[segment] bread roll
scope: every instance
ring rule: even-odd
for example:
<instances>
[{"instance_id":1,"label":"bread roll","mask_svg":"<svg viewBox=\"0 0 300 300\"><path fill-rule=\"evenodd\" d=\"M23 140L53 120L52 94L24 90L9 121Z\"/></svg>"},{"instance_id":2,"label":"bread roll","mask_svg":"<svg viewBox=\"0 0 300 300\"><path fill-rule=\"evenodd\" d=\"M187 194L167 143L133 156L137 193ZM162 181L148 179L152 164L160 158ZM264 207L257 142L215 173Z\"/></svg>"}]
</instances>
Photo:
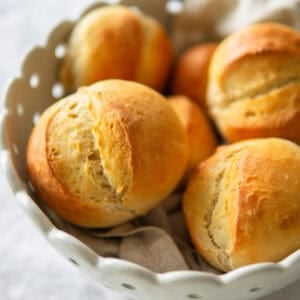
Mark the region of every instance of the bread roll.
<instances>
[{"instance_id":1,"label":"bread roll","mask_svg":"<svg viewBox=\"0 0 300 300\"><path fill-rule=\"evenodd\" d=\"M197 168L190 181L184 196L184 201L183 205L185 217L191 237L196 248L210 264L223 271L228 271L245 265L262 262L275 262L280 260L300 248L300 150L299 146L287 140L276 138L267 138L244 141L218 148L217 152Z\"/></svg>"},{"instance_id":2,"label":"bread roll","mask_svg":"<svg viewBox=\"0 0 300 300\"><path fill-rule=\"evenodd\" d=\"M187 141L183 127L175 113L164 97L147 87L137 83L118 80L107 80L79 90L78 92L54 104L45 111L31 134L27 150L27 161L29 176L38 194L50 208L67 221L85 227L106 227L116 225L144 214L156 205L175 188L185 169L187 158Z\"/></svg>"},{"instance_id":3,"label":"bread roll","mask_svg":"<svg viewBox=\"0 0 300 300\"><path fill-rule=\"evenodd\" d=\"M189 97L203 108L206 108L206 93L208 70L210 60L215 49L218 43L205 43L190 48L181 54L178 59L175 66L172 80L171 85L171 89L173 94L181 94L185 95Z\"/></svg>"},{"instance_id":4,"label":"bread roll","mask_svg":"<svg viewBox=\"0 0 300 300\"><path fill-rule=\"evenodd\" d=\"M201 108L185 96L177 95L179 96L173 96L169 98L169 101L182 123L186 132L188 139L189 152L187 168L187 174L201 161L205 159L209 156L215 151L217 144L217 140L213 130L207 118Z\"/></svg>"},{"instance_id":5,"label":"bread roll","mask_svg":"<svg viewBox=\"0 0 300 300\"><path fill-rule=\"evenodd\" d=\"M286 26L273 23L261 23L246 28L228 37L217 47L211 61L209 73L208 94L207 98L209 109L221 132L228 141L233 142L249 138L264 137L281 137L300 143L300 36L298 32Z\"/></svg>"},{"instance_id":6,"label":"bread roll","mask_svg":"<svg viewBox=\"0 0 300 300\"><path fill-rule=\"evenodd\" d=\"M74 28L71 34L67 48L67 52L62 64L61 75L61 79L64 84L69 90L73 90L81 86L91 84L101 80L114 78L137 81L160 91L164 88L172 58L172 53L171 44L164 29L155 19L125 7L119 6L105 6L92 11L83 17Z\"/></svg>"}]
</instances>

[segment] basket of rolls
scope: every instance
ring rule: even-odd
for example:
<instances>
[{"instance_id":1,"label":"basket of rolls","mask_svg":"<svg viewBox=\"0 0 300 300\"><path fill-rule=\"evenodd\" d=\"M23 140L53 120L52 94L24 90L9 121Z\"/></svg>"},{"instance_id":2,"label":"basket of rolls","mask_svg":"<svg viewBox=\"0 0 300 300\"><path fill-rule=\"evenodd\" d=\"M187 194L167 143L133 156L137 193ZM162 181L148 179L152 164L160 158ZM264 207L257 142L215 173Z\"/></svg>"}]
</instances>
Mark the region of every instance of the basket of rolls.
<instances>
[{"instance_id":1,"label":"basket of rolls","mask_svg":"<svg viewBox=\"0 0 300 300\"><path fill-rule=\"evenodd\" d=\"M262 13L242 18L249 5L263 5L244 1L173 1L125 1L100 1L89 7L76 21L64 21L53 29L43 47L35 47L25 57L19 77L14 78L8 87L1 122L1 159L8 182L18 201L51 245L80 269L102 285L135 299L223 299L256 299L282 288L300 278L300 68L300 34L297 29L296 1L254 8Z\"/></svg>"}]
</instances>

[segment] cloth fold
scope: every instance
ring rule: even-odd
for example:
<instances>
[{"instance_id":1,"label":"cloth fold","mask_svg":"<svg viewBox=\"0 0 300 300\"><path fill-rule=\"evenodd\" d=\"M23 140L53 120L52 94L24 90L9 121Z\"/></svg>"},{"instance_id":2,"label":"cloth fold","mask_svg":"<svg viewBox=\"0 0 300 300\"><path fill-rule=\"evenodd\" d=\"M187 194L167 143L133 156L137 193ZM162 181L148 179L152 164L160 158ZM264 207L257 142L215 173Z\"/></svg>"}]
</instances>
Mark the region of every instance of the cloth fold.
<instances>
[{"instance_id":1,"label":"cloth fold","mask_svg":"<svg viewBox=\"0 0 300 300\"><path fill-rule=\"evenodd\" d=\"M170 195L164 200L161 205L157 207L144 216L130 222L108 229L84 229L71 225L60 220L60 227L83 242L101 256L121 258L138 264L159 273L182 270L198 270L219 273L207 264L201 257L193 247L189 238L181 208L181 203L182 197L180 193Z\"/></svg>"}]
</instances>

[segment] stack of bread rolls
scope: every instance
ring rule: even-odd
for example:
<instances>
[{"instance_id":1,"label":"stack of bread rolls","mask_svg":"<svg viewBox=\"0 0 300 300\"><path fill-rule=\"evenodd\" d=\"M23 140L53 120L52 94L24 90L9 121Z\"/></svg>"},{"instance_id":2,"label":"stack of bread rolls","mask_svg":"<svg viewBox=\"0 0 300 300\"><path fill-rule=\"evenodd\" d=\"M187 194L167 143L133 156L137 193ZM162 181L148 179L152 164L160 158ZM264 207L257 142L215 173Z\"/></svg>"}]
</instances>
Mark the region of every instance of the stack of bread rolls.
<instances>
[{"instance_id":1,"label":"stack of bread rolls","mask_svg":"<svg viewBox=\"0 0 300 300\"><path fill-rule=\"evenodd\" d=\"M80 19L71 33L59 76L69 95L53 104L46 110L33 130L27 146L27 163L29 177L38 195L55 213L72 224L90 228L115 226L145 214L183 184L183 211L192 242L207 261L219 270L228 271L252 263L279 260L300 248L300 149L297 144L300 140L300 34L291 28L275 23L260 23L243 29L218 42L195 45L173 60L172 44L164 28L154 18L122 6L109 6L93 10ZM231 143L215 149L218 143Z\"/></svg>"}]
</instances>

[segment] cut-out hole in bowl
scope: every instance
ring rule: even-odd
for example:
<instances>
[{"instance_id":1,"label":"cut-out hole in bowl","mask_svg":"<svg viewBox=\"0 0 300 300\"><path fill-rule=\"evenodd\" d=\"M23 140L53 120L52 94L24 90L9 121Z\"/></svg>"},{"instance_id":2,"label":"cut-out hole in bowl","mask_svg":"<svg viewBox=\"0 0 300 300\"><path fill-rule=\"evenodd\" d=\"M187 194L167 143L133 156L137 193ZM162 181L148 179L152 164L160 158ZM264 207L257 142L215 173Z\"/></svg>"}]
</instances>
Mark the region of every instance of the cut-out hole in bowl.
<instances>
[{"instance_id":1,"label":"cut-out hole in bowl","mask_svg":"<svg viewBox=\"0 0 300 300\"><path fill-rule=\"evenodd\" d=\"M56 48L55 49L55 54L56 58L60 59L64 57L66 52L66 46L63 44L58 44Z\"/></svg>"},{"instance_id":2,"label":"cut-out hole in bowl","mask_svg":"<svg viewBox=\"0 0 300 300\"><path fill-rule=\"evenodd\" d=\"M190 294L186 296L188 297L186 298L191 299L203 299L203 296L196 294Z\"/></svg>"},{"instance_id":3,"label":"cut-out hole in bowl","mask_svg":"<svg viewBox=\"0 0 300 300\"><path fill-rule=\"evenodd\" d=\"M140 13L141 11L141 9L137 6L130 6L129 8L134 11Z\"/></svg>"},{"instance_id":4,"label":"cut-out hole in bowl","mask_svg":"<svg viewBox=\"0 0 300 300\"><path fill-rule=\"evenodd\" d=\"M109 5L114 5L118 4L123 0L104 0L105 3Z\"/></svg>"},{"instance_id":5,"label":"cut-out hole in bowl","mask_svg":"<svg viewBox=\"0 0 300 300\"><path fill-rule=\"evenodd\" d=\"M126 283L122 283L122 286L127 289L133 290L137 290L136 289L133 285Z\"/></svg>"},{"instance_id":6,"label":"cut-out hole in bowl","mask_svg":"<svg viewBox=\"0 0 300 300\"><path fill-rule=\"evenodd\" d=\"M64 86L60 83L55 83L52 88L52 96L57 99L61 98L64 94Z\"/></svg>"},{"instance_id":7,"label":"cut-out hole in bowl","mask_svg":"<svg viewBox=\"0 0 300 300\"><path fill-rule=\"evenodd\" d=\"M250 289L249 292L253 293L251 292L257 292L263 289L265 287L262 285L258 285L260 286L256 286Z\"/></svg>"},{"instance_id":8,"label":"cut-out hole in bowl","mask_svg":"<svg viewBox=\"0 0 300 300\"><path fill-rule=\"evenodd\" d=\"M37 88L39 86L40 80L40 79L37 73L33 73L35 74L32 74L29 80L29 83L32 88Z\"/></svg>"},{"instance_id":9,"label":"cut-out hole in bowl","mask_svg":"<svg viewBox=\"0 0 300 300\"><path fill-rule=\"evenodd\" d=\"M17 145L15 144L12 145L13 152L17 155L19 154L19 149Z\"/></svg>"},{"instance_id":10,"label":"cut-out hole in bowl","mask_svg":"<svg viewBox=\"0 0 300 300\"><path fill-rule=\"evenodd\" d=\"M33 118L32 120L34 125L36 125L39 120L41 115L39 114L41 113L38 112L34 113Z\"/></svg>"},{"instance_id":11,"label":"cut-out hole in bowl","mask_svg":"<svg viewBox=\"0 0 300 300\"><path fill-rule=\"evenodd\" d=\"M18 103L16 107L17 114L20 116L22 116L24 113L24 108L22 103Z\"/></svg>"},{"instance_id":12,"label":"cut-out hole in bowl","mask_svg":"<svg viewBox=\"0 0 300 300\"><path fill-rule=\"evenodd\" d=\"M166 11L171 14L174 15L176 15L182 12L183 8L183 3L181 1L177 0L171 0L166 3Z\"/></svg>"}]
</instances>

